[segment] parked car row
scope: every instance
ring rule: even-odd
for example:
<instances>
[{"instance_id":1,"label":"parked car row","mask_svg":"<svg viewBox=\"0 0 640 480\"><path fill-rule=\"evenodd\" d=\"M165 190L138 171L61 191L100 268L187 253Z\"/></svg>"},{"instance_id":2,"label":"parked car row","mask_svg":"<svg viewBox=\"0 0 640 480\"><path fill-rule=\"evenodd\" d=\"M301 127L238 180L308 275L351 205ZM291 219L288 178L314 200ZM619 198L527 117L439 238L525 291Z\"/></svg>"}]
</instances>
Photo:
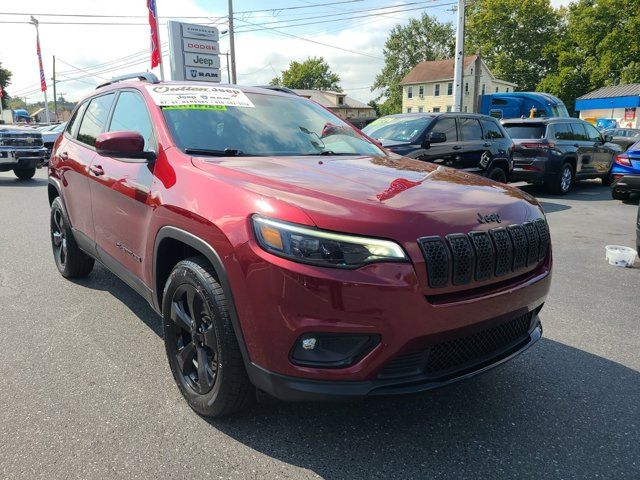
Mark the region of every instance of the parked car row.
<instances>
[{"instance_id":1,"label":"parked car row","mask_svg":"<svg viewBox=\"0 0 640 480\"><path fill-rule=\"evenodd\" d=\"M463 113L408 113L382 117L365 127L363 132L378 141L388 150L404 156L460 169L485 176L499 182L520 181L545 185L554 194L565 195L578 179L600 178L606 186L612 183L612 168L616 156L622 153L622 149L612 141L612 136L602 134L588 122L567 117L516 119L498 121L494 118L486 115Z\"/></svg>"}]
</instances>

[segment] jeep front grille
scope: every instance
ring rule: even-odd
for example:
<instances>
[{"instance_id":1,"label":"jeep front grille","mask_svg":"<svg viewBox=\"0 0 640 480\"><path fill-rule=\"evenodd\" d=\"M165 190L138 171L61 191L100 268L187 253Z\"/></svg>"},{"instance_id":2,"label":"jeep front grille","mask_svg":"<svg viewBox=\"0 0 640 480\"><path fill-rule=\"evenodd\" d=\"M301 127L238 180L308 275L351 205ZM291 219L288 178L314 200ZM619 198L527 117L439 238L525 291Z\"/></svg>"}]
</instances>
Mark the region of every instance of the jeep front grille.
<instances>
[{"instance_id":1,"label":"jeep front grille","mask_svg":"<svg viewBox=\"0 0 640 480\"><path fill-rule=\"evenodd\" d=\"M549 227L543 218L530 222L491 229L487 232L471 232L467 234L458 233L447 235L444 240L439 236L425 237L418 240L426 262L429 286L433 288L445 287L451 284L456 286L468 284L473 280L482 281L512 273L534 265L547 257L550 240Z\"/></svg>"}]
</instances>

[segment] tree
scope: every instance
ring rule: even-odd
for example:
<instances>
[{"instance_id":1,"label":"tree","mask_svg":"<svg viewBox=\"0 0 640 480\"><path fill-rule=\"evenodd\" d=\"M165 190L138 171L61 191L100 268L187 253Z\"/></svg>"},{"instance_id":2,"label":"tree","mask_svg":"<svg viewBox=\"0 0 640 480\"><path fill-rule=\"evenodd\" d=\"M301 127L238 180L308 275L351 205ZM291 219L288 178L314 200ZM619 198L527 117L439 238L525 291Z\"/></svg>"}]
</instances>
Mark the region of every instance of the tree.
<instances>
[{"instance_id":1,"label":"tree","mask_svg":"<svg viewBox=\"0 0 640 480\"><path fill-rule=\"evenodd\" d=\"M544 52L546 57L555 62L555 68L539 84L539 88L560 97L571 111L576 98L590 91L601 87L623 83L640 83L640 16L636 14L640 9L640 0L580 0L576 3L571 3L567 9L562 11L564 15L564 31L560 38Z\"/></svg>"},{"instance_id":2,"label":"tree","mask_svg":"<svg viewBox=\"0 0 640 480\"><path fill-rule=\"evenodd\" d=\"M2 88L3 93L1 101L2 101L2 107L5 108L7 107L7 103L10 97L7 92L6 88L10 83L11 78L12 74L9 70L2 67L0 62L0 85Z\"/></svg>"},{"instance_id":3,"label":"tree","mask_svg":"<svg viewBox=\"0 0 640 480\"><path fill-rule=\"evenodd\" d=\"M404 26L396 25L391 31L387 39L383 50L385 61L385 65L380 73L376 77L372 89L381 89L382 93L378 99L385 98L384 102L380 105L380 114L400 113L402 105L402 89L400 82L412 68L422 61L439 60L453 57L455 45L454 30L451 23L441 23L436 18L423 13L420 19L413 18Z\"/></svg>"},{"instance_id":4,"label":"tree","mask_svg":"<svg viewBox=\"0 0 640 480\"><path fill-rule=\"evenodd\" d=\"M469 53L480 53L494 75L501 79L516 83L519 89L525 91L534 90L542 78L550 72L554 65L543 53L549 46L558 43L561 23L561 14L551 6L550 0L477 0L471 4L467 12L466 25L466 39L465 50Z\"/></svg>"},{"instance_id":5,"label":"tree","mask_svg":"<svg viewBox=\"0 0 640 480\"><path fill-rule=\"evenodd\" d=\"M275 78L271 80L270 84L275 85L282 86L293 89L306 89L329 90L341 92L342 90L339 84L340 80L339 76L331 71L330 67L323 57L310 57L302 63L296 61L292 61L287 69L281 72L281 76Z\"/></svg>"}]
</instances>

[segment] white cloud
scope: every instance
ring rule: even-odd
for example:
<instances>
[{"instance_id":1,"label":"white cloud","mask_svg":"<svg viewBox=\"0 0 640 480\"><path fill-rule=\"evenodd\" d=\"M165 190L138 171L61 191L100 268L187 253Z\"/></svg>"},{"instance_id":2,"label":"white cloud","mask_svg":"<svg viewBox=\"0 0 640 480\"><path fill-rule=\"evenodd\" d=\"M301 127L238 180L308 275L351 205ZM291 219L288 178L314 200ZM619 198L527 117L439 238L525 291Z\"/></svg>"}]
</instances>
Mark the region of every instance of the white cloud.
<instances>
[{"instance_id":1,"label":"white cloud","mask_svg":"<svg viewBox=\"0 0 640 480\"><path fill-rule=\"evenodd\" d=\"M40 23L40 34L44 65L51 96L52 54L57 56L58 90L70 99L76 100L92 89L101 79L73 69L66 62L82 69L130 55L147 49L149 44L149 30L144 18L113 19L114 22L138 22L140 26L50 25ZM362 101L367 101L375 96L368 88L383 65L383 60L360 55L290 37L282 36L274 32L249 32L237 34L236 40L238 80L240 84L257 85L267 83L293 60L303 60L310 56L323 56L341 78L341 83L347 93ZM393 18L381 16L352 20L351 26L345 26L345 22L320 24L299 29L282 28L284 31L320 42L381 58L384 44L390 28L412 16L420 15L420 11L393 13ZM8 90L13 95L29 94L29 102L40 100L38 69L35 51L35 28L28 24L0 24L0 62L13 73L12 83ZM119 14L117 15L147 15L145 3L141 1L113 0L100 9L90 8L85 0L56 1L54 10L50 0L31 0L28 5L28 12ZM192 0L182 0L178 2L160 2L160 16L191 15L223 16L225 11L204 11ZM145 71L148 67L148 54L141 54L129 62L139 64L115 68L100 75L106 78L134 71ZM286 17L275 17L267 12L240 18L236 23L237 30L253 28L247 23L275 21ZM4 6L5 11L21 12L27 9L15 1L12 7ZM68 21L107 21L106 19L76 18ZM228 38L221 39L221 51L228 51ZM10 20L27 21L29 16L13 16ZM42 16L38 18L42 22L61 20ZM166 26L161 26L163 41L167 39ZM75 77L86 77L75 81L66 80ZM220 59L225 67L225 56ZM165 69L168 75L168 60ZM222 75L226 81L226 70Z\"/></svg>"}]
</instances>

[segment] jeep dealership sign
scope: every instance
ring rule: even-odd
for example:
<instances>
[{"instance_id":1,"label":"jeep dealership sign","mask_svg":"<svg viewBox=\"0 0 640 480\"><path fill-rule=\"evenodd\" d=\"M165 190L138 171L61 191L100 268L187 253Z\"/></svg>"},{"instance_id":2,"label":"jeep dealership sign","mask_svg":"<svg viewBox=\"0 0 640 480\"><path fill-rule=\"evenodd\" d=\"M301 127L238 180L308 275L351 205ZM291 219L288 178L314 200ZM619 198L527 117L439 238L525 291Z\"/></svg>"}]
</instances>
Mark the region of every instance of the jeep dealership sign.
<instances>
[{"instance_id":1,"label":"jeep dealership sign","mask_svg":"<svg viewBox=\"0 0 640 480\"><path fill-rule=\"evenodd\" d=\"M172 80L184 80L203 81L219 83L220 79L219 36L217 28L203 25L190 24L174 21L168 21L171 76Z\"/></svg>"}]
</instances>

